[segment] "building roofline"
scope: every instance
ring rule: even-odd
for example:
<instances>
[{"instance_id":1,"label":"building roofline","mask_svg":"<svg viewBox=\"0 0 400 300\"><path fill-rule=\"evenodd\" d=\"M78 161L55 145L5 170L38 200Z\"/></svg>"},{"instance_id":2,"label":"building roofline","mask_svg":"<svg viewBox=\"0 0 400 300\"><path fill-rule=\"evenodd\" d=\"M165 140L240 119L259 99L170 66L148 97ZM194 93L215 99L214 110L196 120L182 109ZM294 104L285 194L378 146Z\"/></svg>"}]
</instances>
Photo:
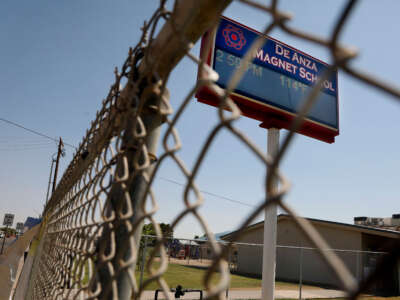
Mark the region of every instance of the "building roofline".
<instances>
[{"instance_id":1,"label":"building roofline","mask_svg":"<svg viewBox=\"0 0 400 300\"><path fill-rule=\"evenodd\" d=\"M321 223L321 224L337 226L345 228L349 230L354 230L361 231L367 233L386 236L391 234L393 238L400 238L400 232L398 231L388 229L384 229L373 227L361 225L344 223L333 221L324 220L312 218L303 218L313 223ZM261 221L250 225L244 230L250 230L258 227L264 223L264 221ZM292 219L291 215L285 214L278 214L278 222L285 219ZM237 232L239 230L236 230L220 237L222 239L226 238Z\"/></svg>"}]
</instances>

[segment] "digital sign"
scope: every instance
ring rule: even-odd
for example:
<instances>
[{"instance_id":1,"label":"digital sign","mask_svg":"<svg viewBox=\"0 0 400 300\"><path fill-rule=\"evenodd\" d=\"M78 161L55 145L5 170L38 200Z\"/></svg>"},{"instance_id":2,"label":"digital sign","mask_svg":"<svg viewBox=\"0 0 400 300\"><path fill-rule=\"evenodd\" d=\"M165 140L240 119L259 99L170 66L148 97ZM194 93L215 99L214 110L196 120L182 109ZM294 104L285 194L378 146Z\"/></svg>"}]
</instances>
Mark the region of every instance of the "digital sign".
<instances>
[{"instance_id":1,"label":"digital sign","mask_svg":"<svg viewBox=\"0 0 400 300\"><path fill-rule=\"evenodd\" d=\"M314 85L329 66L325 63L287 45L222 16L218 29L206 34L202 39L201 55L206 61L220 76L216 84L225 89L234 72L243 64L243 58L257 37L262 36L265 40L264 45L252 53L252 61L247 63L245 73L233 92L231 97L237 104L244 115L262 121L261 127L273 127L290 129L290 125L302 103L307 97ZM303 125L298 131L299 133L331 143L339 133L338 106L338 93L337 70L321 85L323 86L314 105L309 113ZM196 95L199 101L218 107L218 98L208 87L202 87ZM200 71L199 78L203 77Z\"/></svg>"}]
</instances>

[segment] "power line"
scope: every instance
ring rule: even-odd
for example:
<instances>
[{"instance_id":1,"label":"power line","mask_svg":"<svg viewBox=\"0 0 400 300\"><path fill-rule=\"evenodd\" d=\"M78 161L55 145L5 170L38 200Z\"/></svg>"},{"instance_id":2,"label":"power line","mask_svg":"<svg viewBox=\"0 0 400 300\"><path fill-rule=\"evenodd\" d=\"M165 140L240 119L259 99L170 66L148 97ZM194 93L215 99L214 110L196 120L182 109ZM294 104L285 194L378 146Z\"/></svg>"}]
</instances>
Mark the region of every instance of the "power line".
<instances>
[{"instance_id":1,"label":"power line","mask_svg":"<svg viewBox=\"0 0 400 300\"><path fill-rule=\"evenodd\" d=\"M31 148L17 148L13 149L9 148L0 148L0 151L13 151L11 152L18 151L23 151L34 150L49 149L49 146L45 147L41 147Z\"/></svg>"},{"instance_id":2,"label":"power line","mask_svg":"<svg viewBox=\"0 0 400 300\"><path fill-rule=\"evenodd\" d=\"M7 123L25 130L45 138L49 139L58 143L58 139L54 138L51 137L45 134L44 134L32 129L30 129L24 126L11 121L7 120L3 118L0 118L0 121ZM74 145L67 143L63 142L64 145L77 149Z\"/></svg>"},{"instance_id":3,"label":"power line","mask_svg":"<svg viewBox=\"0 0 400 300\"><path fill-rule=\"evenodd\" d=\"M0 139L0 148L1 146L12 147L16 147L33 146L44 146L55 145L51 142L39 142L27 143L23 141L22 143L17 143L13 141L1 141Z\"/></svg>"},{"instance_id":4,"label":"power line","mask_svg":"<svg viewBox=\"0 0 400 300\"><path fill-rule=\"evenodd\" d=\"M236 200L210 192L205 191L203 190L199 190L204 194L205 194L218 198L222 199L238 204L250 207L255 207L255 205L254 205ZM176 181L162 177L157 177L160 179L174 184L182 186L186 186L186 185Z\"/></svg>"},{"instance_id":5,"label":"power line","mask_svg":"<svg viewBox=\"0 0 400 300\"><path fill-rule=\"evenodd\" d=\"M0 151L21 151L30 150L43 149L47 149L50 147L54 147L54 142L52 141L43 141L43 139L39 140L38 138L35 142L28 142L24 140L16 141L18 142L11 140L1 140L1 137L0 139Z\"/></svg>"}]
</instances>

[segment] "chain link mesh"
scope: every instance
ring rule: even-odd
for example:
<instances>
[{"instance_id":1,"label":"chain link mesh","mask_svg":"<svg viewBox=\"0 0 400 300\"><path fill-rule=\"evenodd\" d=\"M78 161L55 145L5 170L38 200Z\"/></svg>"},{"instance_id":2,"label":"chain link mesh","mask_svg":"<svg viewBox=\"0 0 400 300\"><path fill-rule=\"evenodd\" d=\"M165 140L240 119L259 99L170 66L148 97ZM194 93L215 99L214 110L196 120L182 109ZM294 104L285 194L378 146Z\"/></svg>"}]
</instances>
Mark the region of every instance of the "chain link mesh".
<instances>
[{"instance_id":1,"label":"chain link mesh","mask_svg":"<svg viewBox=\"0 0 400 300\"><path fill-rule=\"evenodd\" d=\"M329 74L322 76L308 96L275 158L269 157L248 138L234 123L240 116L240 110L229 97L245 70L246 62L251 60L251 49L244 58L244 62L231 79L227 89L223 90L216 85L217 74L190 52L191 47L206 30L217 23L218 17L230 1L176 1L173 11L168 11L163 0L148 22L143 25L141 38L137 46L129 50L129 54L120 71L115 70L115 81L70 164L45 208L42 235L35 259L28 295L28 299L138 299L146 286L155 280L166 293L170 288L162 276L168 268L168 258L160 227L153 216L157 209L159 201L153 190L153 181L159 168L167 158L173 161L187 179L183 200L185 208L171 223L172 229L190 214L200 224L210 242L210 249L213 258L204 279L204 287L209 297L224 298L229 281L229 267L227 261L229 247L221 247L216 241L207 224L206 218L198 212L204 200L195 182L199 170L218 132L226 130L247 146L269 172L265 181L265 198L242 223L232 240L239 238L245 228L268 206L276 204L293 217L296 223L312 242L338 279L350 299L354 299L370 286L384 268L397 260L400 248L393 245L393 249L369 276L358 285L346 266L335 253L321 250L329 247L313 226L306 220L298 217L295 211L284 200L290 186L288 180L279 172L278 167L291 144L295 132L315 101L323 81ZM349 63L356 55L354 51L339 44L339 37L357 1L349 1L336 22L331 36L323 38L290 26L291 17L288 13L278 10L278 1L273 1L269 6L247 0L241 2L264 12L272 17L272 22L266 25L265 34L278 27L292 36L324 47L330 51L332 58L330 71L336 68L367 84L400 100L400 91L352 67ZM181 144L176 127L177 122L185 116L185 110L199 87L206 85L220 96L219 122L210 132L192 169L188 168L178 154ZM198 81L173 115L166 86L170 72L184 55L200 66L207 76ZM155 229L157 238L154 248L146 267L150 277L140 286L134 272L138 257L141 230L144 221L152 223ZM162 126L167 128L161 139L162 150L159 158L155 157L157 141ZM276 192L267 192L274 176L279 179L280 187ZM216 271L220 273L219 280L215 285L210 279ZM255 49L263 42L259 38L251 48ZM162 29L155 36L156 29L162 25ZM195 194L195 200L189 198L189 194ZM155 253L160 256L155 265Z\"/></svg>"}]
</instances>

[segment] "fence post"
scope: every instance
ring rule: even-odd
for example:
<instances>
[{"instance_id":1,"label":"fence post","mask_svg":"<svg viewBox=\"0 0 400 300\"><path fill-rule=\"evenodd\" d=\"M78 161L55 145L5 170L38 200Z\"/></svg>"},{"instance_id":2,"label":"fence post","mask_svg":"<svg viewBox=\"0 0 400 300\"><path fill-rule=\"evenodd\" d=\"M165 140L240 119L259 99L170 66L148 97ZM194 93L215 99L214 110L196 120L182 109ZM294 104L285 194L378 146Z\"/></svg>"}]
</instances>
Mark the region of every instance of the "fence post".
<instances>
[{"instance_id":1,"label":"fence post","mask_svg":"<svg viewBox=\"0 0 400 300\"><path fill-rule=\"evenodd\" d=\"M190 260L191 248L191 239L189 242L188 258L187 262L188 266L190 264Z\"/></svg>"},{"instance_id":2,"label":"fence post","mask_svg":"<svg viewBox=\"0 0 400 300\"><path fill-rule=\"evenodd\" d=\"M100 253L109 255L111 250L110 245L114 235L116 249L111 261L115 273L116 279L112 279L109 271L105 263L99 266L99 272L102 289L99 299L114 299L114 290L111 290L111 281L115 280L118 287L118 299L130 299L132 291L131 279L127 271L121 269L120 264L121 260L129 260L132 254L128 240L133 237L129 234L126 224L120 215L123 208L124 201L128 201L125 197L126 192L129 193L134 214L128 219L131 224L136 224L136 228L133 234L136 249L140 248L140 242L143 225L141 205L146 192L147 184L146 177L150 175L154 166L153 162L142 171L136 172L133 168L135 158L137 154L136 148L141 149L142 146L140 141L135 141L132 135L134 120L130 120L123 137L123 147L128 148L126 157L120 157L117 161L116 173L122 176L125 166L124 158L128 161L129 173L133 174L127 190L118 182L114 182L108 197L107 203L109 212L115 211L115 218L110 227L105 227L100 248ZM163 120L161 114L149 108L154 105L157 106L159 101L154 94L146 100L145 113L141 114L141 118L145 129L148 134L143 144L147 149L149 156L156 153L161 127ZM144 155L140 154L139 163L142 164L145 159ZM136 262L130 265L130 269L135 270L136 266Z\"/></svg>"},{"instance_id":3,"label":"fence post","mask_svg":"<svg viewBox=\"0 0 400 300\"><path fill-rule=\"evenodd\" d=\"M302 274L303 258L303 249L304 248L300 247L300 254L299 271L299 300L302 300Z\"/></svg>"},{"instance_id":4,"label":"fence post","mask_svg":"<svg viewBox=\"0 0 400 300\"><path fill-rule=\"evenodd\" d=\"M231 250L230 252L230 246L228 249L228 270L230 274L230 266L231 268L230 264L231 260L230 255ZM229 286L228 284L226 291L226 299L228 299L229 293Z\"/></svg>"},{"instance_id":5,"label":"fence post","mask_svg":"<svg viewBox=\"0 0 400 300\"><path fill-rule=\"evenodd\" d=\"M142 252L142 259L140 271L141 271L140 276L140 286L142 286L144 273L146 259L147 243L147 236L145 236L144 239L144 246Z\"/></svg>"},{"instance_id":6,"label":"fence post","mask_svg":"<svg viewBox=\"0 0 400 300\"><path fill-rule=\"evenodd\" d=\"M136 146L145 146L148 153L155 154L160 133L161 125L165 120L165 115L161 115L158 109L161 105L161 96L160 86L178 62L182 59L193 42L197 41L205 31L215 24L223 10L232 1L228 0L190 0L178 0L175 5L174 10L170 18L161 29L157 37L153 40L150 48L146 49L145 55L137 69L140 87L142 91L138 93L135 86L130 81L120 93L120 98L129 102L136 95L144 103L143 112L140 116L144 129L147 134L144 142ZM121 186L120 182L114 182L108 197L107 202L111 209L115 212L116 218L109 227L105 227L100 250L103 254L111 252L111 242L114 238L116 252L111 259L116 277L112 278L105 262L100 262L99 270L100 282L102 290L99 299L114 299L111 280L116 281L117 285L118 299L131 299L132 289L131 278L126 267L121 271L120 260L131 258L132 252L127 241L133 236L129 235L125 224L127 220L120 219L119 212L122 208L126 191ZM143 223L141 210L147 186L145 175L151 174L153 166L151 164L129 181L129 192L132 206L134 213L129 222L136 225L134 235L135 247L139 246ZM133 161L136 155L135 145L132 145L132 134L137 130L132 126L135 120L131 120L126 126L123 142L127 150L126 156L117 161L117 170L124 174L126 163L121 160L125 158L129 167L134 166ZM136 260L128 268L134 272L136 267ZM130 176L135 170L129 170Z\"/></svg>"},{"instance_id":7,"label":"fence post","mask_svg":"<svg viewBox=\"0 0 400 300\"><path fill-rule=\"evenodd\" d=\"M171 250L173 249L171 249L173 241L173 239L171 239L169 244L168 245L167 252L168 250L167 254L168 252L168 263L170 263L171 257Z\"/></svg>"},{"instance_id":8,"label":"fence post","mask_svg":"<svg viewBox=\"0 0 400 300\"><path fill-rule=\"evenodd\" d=\"M359 284L361 280L360 277L360 262L359 255L360 257L360 252L357 251L356 254L356 275L357 281Z\"/></svg>"}]
</instances>

